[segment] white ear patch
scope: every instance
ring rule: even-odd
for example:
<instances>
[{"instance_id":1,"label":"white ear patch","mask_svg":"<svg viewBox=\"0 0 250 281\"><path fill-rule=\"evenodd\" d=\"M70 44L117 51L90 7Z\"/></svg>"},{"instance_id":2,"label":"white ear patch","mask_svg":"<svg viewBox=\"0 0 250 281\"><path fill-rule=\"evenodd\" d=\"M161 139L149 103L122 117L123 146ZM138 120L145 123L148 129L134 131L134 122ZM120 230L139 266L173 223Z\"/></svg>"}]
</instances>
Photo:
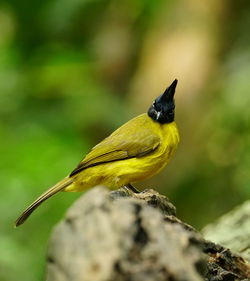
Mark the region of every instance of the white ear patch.
<instances>
[{"instance_id":1,"label":"white ear patch","mask_svg":"<svg viewBox=\"0 0 250 281\"><path fill-rule=\"evenodd\" d=\"M157 115L156 120L158 120L160 116L161 112L157 112Z\"/></svg>"}]
</instances>

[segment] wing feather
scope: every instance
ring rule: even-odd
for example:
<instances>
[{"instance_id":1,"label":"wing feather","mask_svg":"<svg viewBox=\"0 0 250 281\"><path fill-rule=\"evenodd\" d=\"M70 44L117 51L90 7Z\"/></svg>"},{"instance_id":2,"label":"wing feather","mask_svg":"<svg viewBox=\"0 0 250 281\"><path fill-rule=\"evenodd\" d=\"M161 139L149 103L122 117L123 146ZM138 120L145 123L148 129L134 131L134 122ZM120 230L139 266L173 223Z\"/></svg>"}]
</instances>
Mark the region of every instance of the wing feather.
<instances>
[{"instance_id":1,"label":"wing feather","mask_svg":"<svg viewBox=\"0 0 250 281\"><path fill-rule=\"evenodd\" d=\"M83 170L87 168L106 163L134 158L143 157L157 149L160 143L160 139L157 135L152 129L150 125L148 127L148 120L143 120L143 118L137 118L133 119L118 129L112 134L97 145L92 149L73 171L71 172L70 177L74 176Z\"/></svg>"}]
</instances>

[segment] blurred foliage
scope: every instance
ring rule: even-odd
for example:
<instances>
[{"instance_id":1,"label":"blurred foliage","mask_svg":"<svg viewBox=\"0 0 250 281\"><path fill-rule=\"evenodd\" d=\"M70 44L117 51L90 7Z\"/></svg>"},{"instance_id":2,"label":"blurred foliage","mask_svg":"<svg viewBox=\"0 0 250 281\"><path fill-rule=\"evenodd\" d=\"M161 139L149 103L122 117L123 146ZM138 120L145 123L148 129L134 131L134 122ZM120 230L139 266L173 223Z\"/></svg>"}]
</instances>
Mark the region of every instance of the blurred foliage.
<instances>
[{"instance_id":1,"label":"blurred foliage","mask_svg":"<svg viewBox=\"0 0 250 281\"><path fill-rule=\"evenodd\" d=\"M1 153L0 173L1 189L0 220L1 224L0 243L0 281L15 281L21 278L27 281L42 280L44 276L46 246L51 229L79 194L62 193L50 200L36 212L25 226L15 230L12 223L22 209L45 189L69 173L90 148L120 125L137 114L145 111L154 98L176 77L180 79L177 95L177 121L181 132L182 142L175 158L164 172L139 186L143 188L151 186L166 194L177 206L179 215L188 222L200 227L247 199L250 194L250 137L249 132L250 40L248 33L250 17L250 4L246 1L200 1L196 0L180 1L154 1L142 0L116 1L112 0L72 1L60 0L28 1L10 0L0 2L0 121Z\"/></svg>"}]
</instances>

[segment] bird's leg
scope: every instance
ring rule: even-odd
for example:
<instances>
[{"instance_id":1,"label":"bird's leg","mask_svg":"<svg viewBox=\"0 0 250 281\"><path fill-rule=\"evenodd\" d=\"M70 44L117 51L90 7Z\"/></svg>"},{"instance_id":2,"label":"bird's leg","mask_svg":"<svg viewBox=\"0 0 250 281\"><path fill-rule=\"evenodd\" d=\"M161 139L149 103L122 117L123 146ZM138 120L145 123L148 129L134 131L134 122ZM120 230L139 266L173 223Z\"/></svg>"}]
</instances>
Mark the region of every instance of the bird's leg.
<instances>
[{"instance_id":1,"label":"bird's leg","mask_svg":"<svg viewBox=\"0 0 250 281\"><path fill-rule=\"evenodd\" d=\"M140 193L140 191L133 186L133 185L129 183L130 184L125 185L124 187L135 193Z\"/></svg>"},{"instance_id":2,"label":"bird's leg","mask_svg":"<svg viewBox=\"0 0 250 281\"><path fill-rule=\"evenodd\" d=\"M128 188L126 187L128 186L122 186L121 188L127 193L131 194L131 190Z\"/></svg>"}]
</instances>

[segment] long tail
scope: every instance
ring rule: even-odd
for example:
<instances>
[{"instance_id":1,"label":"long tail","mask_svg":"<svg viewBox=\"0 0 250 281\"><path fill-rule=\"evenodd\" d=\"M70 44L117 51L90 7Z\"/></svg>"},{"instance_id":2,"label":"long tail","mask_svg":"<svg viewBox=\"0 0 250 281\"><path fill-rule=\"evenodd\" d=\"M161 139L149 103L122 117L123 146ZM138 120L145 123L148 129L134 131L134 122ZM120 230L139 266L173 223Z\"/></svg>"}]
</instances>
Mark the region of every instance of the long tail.
<instances>
[{"instance_id":1,"label":"long tail","mask_svg":"<svg viewBox=\"0 0 250 281\"><path fill-rule=\"evenodd\" d=\"M66 187L73 183L73 180L70 178L66 178L59 182L55 185L50 188L41 195L23 212L15 222L15 225L16 227L24 223L31 214L36 208L40 206L41 202L42 203L49 198L60 191L61 191Z\"/></svg>"}]
</instances>

